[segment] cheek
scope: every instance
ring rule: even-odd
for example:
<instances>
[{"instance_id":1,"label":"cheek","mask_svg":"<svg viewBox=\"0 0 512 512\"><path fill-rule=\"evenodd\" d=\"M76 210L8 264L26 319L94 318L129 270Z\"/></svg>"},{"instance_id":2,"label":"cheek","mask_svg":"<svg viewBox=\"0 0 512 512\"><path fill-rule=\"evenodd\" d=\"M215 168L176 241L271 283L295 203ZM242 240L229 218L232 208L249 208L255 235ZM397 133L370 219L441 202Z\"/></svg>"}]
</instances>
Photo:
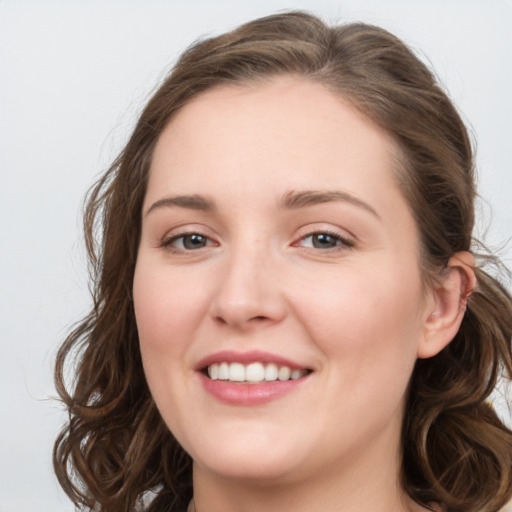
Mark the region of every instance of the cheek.
<instances>
[{"instance_id":1,"label":"cheek","mask_svg":"<svg viewBox=\"0 0 512 512\"><path fill-rule=\"evenodd\" d=\"M190 372L190 356L189 349L197 329L200 304L200 295L196 288L186 283L184 279L150 261L140 258L135 271L133 291L134 305L141 353L146 379L155 402L165 422L171 431L180 431L179 419L174 412L185 408L183 401L187 394L189 382L186 378Z\"/></svg>"},{"instance_id":2,"label":"cheek","mask_svg":"<svg viewBox=\"0 0 512 512\"><path fill-rule=\"evenodd\" d=\"M151 352L162 354L168 352L181 352L192 337L194 330L198 324L197 320L203 310L202 290L196 285L174 273L157 270L157 265L146 264L143 260L137 266L134 277L134 285L133 290L135 313L142 354Z\"/></svg>"},{"instance_id":3,"label":"cheek","mask_svg":"<svg viewBox=\"0 0 512 512\"><path fill-rule=\"evenodd\" d=\"M416 266L407 271L403 265L384 264L378 267L371 266L355 271L340 272L336 278L331 278L328 286L322 285L322 280L311 283L307 288L307 293L302 293L302 301L297 306L311 337L323 352L329 364L339 364L344 366L344 375L364 374L368 377L370 367L373 375L384 375L404 366L410 368L416 357L416 345L422 334L421 315L421 281Z\"/></svg>"}]
</instances>

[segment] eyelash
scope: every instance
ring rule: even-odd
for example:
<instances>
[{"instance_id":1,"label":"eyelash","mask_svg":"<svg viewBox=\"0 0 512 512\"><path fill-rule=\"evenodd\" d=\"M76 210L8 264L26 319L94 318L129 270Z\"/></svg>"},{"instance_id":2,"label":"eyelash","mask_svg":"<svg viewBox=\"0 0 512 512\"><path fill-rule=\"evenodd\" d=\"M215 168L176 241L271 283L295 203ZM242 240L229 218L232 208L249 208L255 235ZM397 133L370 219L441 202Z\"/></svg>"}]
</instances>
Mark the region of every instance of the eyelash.
<instances>
[{"instance_id":1,"label":"eyelash","mask_svg":"<svg viewBox=\"0 0 512 512\"><path fill-rule=\"evenodd\" d=\"M161 244L162 247L177 253L178 252L193 252L199 249L209 246L213 245L211 238L199 232L187 232L172 236L163 240ZM202 238L206 241L205 245L195 249L188 249L184 247L180 248L171 245L182 238L182 243L187 237L191 237L193 236L197 236Z\"/></svg>"},{"instance_id":2,"label":"eyelash","mask_svg":"<svg viewBox=\"0 0 512 512\"><path fill-rule=\"evenodd\" d=\"M199 232L191 231L172 236L163 240L161 244L162 247L177 253L180 252L194 252L209 246L216 245L211 238ZM318 250L322 252L328 252L351 249L355 245L353 241L342 236L338 232L327 230L320 230L311 232L301 237L298 242L296 242L292 245L299 246L307 239L317 236L325 235L336 240L336 246L321 249L317 247L304 247L308 249ZM176 247L172 245L181 238L183 246L185 238L195 236L202 237L205 241L205 245L196 248Z\"/></svg>"},{"instance_id":3,"label":"eyelash","mask_svg":"<svg viewBox=\"0 0 512 512\"><path fill-rule=\"evenodd\" d=\"M336 241L336 245L332 247L321 249L313 247L309 247L306 249L317 249L323 252L327 252L343 250L352 249L356 244L351 240L342 236L338 233L334 231L322 229L309 233L304 236L302 236L298 242L293 245L297 245L309 238L321 235L326 235L335 239Z\"/></svg>"}]
</instances>

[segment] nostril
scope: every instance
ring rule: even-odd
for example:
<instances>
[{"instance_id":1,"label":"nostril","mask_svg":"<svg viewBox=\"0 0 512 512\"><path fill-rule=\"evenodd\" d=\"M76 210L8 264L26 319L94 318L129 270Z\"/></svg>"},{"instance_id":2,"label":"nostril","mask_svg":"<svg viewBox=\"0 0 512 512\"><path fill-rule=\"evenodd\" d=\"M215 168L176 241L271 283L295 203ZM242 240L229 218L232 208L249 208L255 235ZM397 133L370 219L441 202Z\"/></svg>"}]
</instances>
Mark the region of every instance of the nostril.
<instances>
[{"instance_id":1,"label":"nostril","mask_svg":"<svg viewBox=\"0 0 512 512\"><path fill-rule=\"evenodd\" d=\"M214 321L219 325L225 326L228 325L239 325L240 327L245 324L248 327L252 325L253 327L260 324L264 324L270 320L268 316L262 315L253 316L246 319L242 321L238 321L237 319L232 319L226 318L221 315L219 315L214 318Z\"/></svg>"}]
</instances>

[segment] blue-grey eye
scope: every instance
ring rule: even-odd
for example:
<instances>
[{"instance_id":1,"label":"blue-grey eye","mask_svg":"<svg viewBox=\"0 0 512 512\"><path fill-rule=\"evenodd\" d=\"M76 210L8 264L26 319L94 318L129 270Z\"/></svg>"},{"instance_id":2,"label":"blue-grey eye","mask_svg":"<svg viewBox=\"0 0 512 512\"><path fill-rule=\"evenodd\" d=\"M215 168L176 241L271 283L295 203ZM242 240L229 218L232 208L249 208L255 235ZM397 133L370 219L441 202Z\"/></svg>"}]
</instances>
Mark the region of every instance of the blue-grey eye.
<instances>
[{"instance_id":1,"label":"blue-grey eye","mask_svg":"<svg viewBox=\"0 0 512 512\"><path fill-rule=\"evenodd\" d=\"M316 234L310 235L311 241L313 247L319 249L327 249L335 247L340 244L340 238L336 236L326 233L318 233Z\"/></svg>"},{"instance_id":2,"label":"blue-grey eye","mask_svg":"<svg viewBox=\"0 0 512 512\"><path fill-rule=\"evenodd\" d=\"M184 249L191 250L198 249L202 248L206 246L208 242L208 238L200 234L195 233L189 234L181 236L182 244Z\"/></svg>"}]
</instances>

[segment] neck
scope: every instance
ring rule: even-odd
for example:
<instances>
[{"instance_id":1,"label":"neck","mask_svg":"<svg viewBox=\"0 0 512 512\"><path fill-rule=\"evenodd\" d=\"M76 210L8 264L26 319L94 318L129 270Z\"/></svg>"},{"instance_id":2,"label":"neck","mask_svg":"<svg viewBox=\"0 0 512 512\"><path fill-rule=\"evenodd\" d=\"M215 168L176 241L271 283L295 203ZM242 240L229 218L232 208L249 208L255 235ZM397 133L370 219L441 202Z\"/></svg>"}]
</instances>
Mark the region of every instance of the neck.
<instances>
[{"instance_id":1,"label":"neck","mask_svg":"<svg viewBox=\"0 0 512 512\"><path fill-rule=\"evenodd\" d=\"M436 508L434 508L428 505L424 505L420 506L418 505L414 505L414 509L412 505L408 510L413 511L420 510L420 508L423 510L427 510L431 512L439 512L440 509ZM187 510L187 512L200 512L197 508L194 499L194 497L191 501Z\"/></svg>"}]
</instances>

